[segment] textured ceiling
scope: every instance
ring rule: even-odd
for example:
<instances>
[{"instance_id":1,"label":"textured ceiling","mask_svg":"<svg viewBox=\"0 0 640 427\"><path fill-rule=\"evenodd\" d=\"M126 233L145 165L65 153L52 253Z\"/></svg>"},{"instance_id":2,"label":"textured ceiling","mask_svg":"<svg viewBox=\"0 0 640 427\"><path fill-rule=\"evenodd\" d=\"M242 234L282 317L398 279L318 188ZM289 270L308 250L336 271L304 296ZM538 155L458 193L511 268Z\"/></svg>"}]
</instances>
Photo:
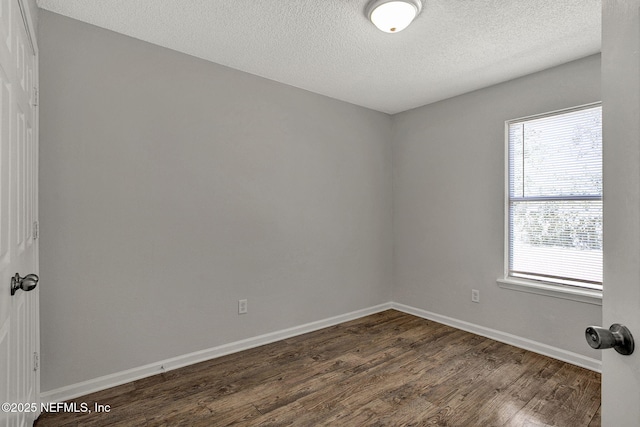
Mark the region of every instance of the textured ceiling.
<instances>
[{"instance_id":1,"label":"textured ceiling","mask_svg":"<svg viewBox=\"0 0 640 427\"><path fill-rule=\"evenodd\" d=\"M601 0L423 0L423 10L410 27L398 34L386 34L376 29L364 15L366 0L37 0L41 8L233 68L355 104L388 113L399 112L521 76L599 52L601 25Z\"/></svg>"}]
</instances>

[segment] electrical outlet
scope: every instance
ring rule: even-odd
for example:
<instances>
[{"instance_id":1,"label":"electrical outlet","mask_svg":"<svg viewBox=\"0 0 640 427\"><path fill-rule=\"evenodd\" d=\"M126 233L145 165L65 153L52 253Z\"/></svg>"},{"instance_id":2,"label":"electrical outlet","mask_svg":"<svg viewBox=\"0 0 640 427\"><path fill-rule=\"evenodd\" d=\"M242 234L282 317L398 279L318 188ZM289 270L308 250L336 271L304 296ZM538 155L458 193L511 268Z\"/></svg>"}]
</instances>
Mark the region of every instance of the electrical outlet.
<instances>
[{"instance_id":1,"label":"electrical outlet","mask_svg":"<svg viewBox=\"0 0 640 427\"><path fill-rule=\"evenodd\" d=\"M472 289L472 296L471 298L472 302L477 303L481 302L480 301L480 297L479 290Z\"/></svg>"},{"instance_id":2,"label":"electrical outlet","mask_svg":"<svg viewBox=\"0 0 640 427\"><path fill-rule=\"evenodd\" d=\"M246 314L248 311L248 303L247 299L242 299L238 301L238 314Z\"/></svg>"}]
</instances>

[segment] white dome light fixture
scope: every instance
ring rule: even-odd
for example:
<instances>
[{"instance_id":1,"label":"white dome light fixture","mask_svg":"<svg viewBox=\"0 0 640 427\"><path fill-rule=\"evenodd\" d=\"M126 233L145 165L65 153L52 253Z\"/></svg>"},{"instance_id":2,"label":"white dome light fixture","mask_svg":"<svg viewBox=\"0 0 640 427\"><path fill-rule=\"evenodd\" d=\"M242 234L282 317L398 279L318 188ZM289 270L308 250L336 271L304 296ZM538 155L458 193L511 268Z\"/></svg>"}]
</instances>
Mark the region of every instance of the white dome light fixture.
<instances>
[{"instance_id":1,"label":"white dome light fixture","mask_svg":"<svg viewBox=\"0 0 640 427\"><path fill-rule=\"evenodd\" d=\"M401 31L411 24L411 23L420 12L422 8L422 4L421 0L373 0L366 6L366 15L378 29L384 32L391 33L396 33Z\"/></svg>"}]
</instances>

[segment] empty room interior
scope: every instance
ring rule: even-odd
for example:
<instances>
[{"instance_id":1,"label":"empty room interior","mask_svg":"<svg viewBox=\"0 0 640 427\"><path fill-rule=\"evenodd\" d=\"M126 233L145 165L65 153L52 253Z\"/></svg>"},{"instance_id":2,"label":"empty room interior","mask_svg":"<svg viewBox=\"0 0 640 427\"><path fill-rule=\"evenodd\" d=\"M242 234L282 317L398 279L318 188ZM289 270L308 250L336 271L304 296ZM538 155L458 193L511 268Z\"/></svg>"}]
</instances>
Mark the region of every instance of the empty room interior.
<instances>
[{"instance_id":1,"label":"empty room interior","mask_svg":"<svg viewBox=\"0 0 640 427\"><path fill-rule=\"evenodd\" d=\"M26 152L18 151L6 200L19 214L0 212L0 226L25 234L26 243L10 243L2 277L0 350L8 352L3 392L11 410L2 412L7 426L246 425L640 426L640 360L629 332L640 332L640 119L640 0L493 1L427 0L156 1L2 0L2 33L27 41L33 91L19 79L25 53L18 50L14 74L3 61L0 79L18 79L8 92L20 110L20 86L33 101L32 116L27 115ZM18 351L22 303L31 311L25 347ZM398 5L398 16L384 15Z\"/></svg>"}]
</instances>

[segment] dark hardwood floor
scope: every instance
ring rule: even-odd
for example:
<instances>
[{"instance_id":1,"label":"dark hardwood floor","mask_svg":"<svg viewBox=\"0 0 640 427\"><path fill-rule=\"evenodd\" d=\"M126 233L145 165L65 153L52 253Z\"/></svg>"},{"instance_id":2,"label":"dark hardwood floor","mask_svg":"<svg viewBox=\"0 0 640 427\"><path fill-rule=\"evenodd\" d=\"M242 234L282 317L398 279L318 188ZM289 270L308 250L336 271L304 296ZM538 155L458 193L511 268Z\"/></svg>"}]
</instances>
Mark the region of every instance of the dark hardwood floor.
<instances>
[{"instance_id":1,"label":"dark hardwood floor","mask_svg":"<svg viewBox=\"0 0 640 427\"><path fill-rule=\"evenodd\" d=\"M389 310L318 331L169 372L75 399L93 408L94 402L112 407L110 413L73 414L69 413L43 414L35 426L279 426L283 425L306 426L332 425L339 426L570 426L600 426L600 374L485 338L393 310Z\"/></svg>"}]
</instances>

